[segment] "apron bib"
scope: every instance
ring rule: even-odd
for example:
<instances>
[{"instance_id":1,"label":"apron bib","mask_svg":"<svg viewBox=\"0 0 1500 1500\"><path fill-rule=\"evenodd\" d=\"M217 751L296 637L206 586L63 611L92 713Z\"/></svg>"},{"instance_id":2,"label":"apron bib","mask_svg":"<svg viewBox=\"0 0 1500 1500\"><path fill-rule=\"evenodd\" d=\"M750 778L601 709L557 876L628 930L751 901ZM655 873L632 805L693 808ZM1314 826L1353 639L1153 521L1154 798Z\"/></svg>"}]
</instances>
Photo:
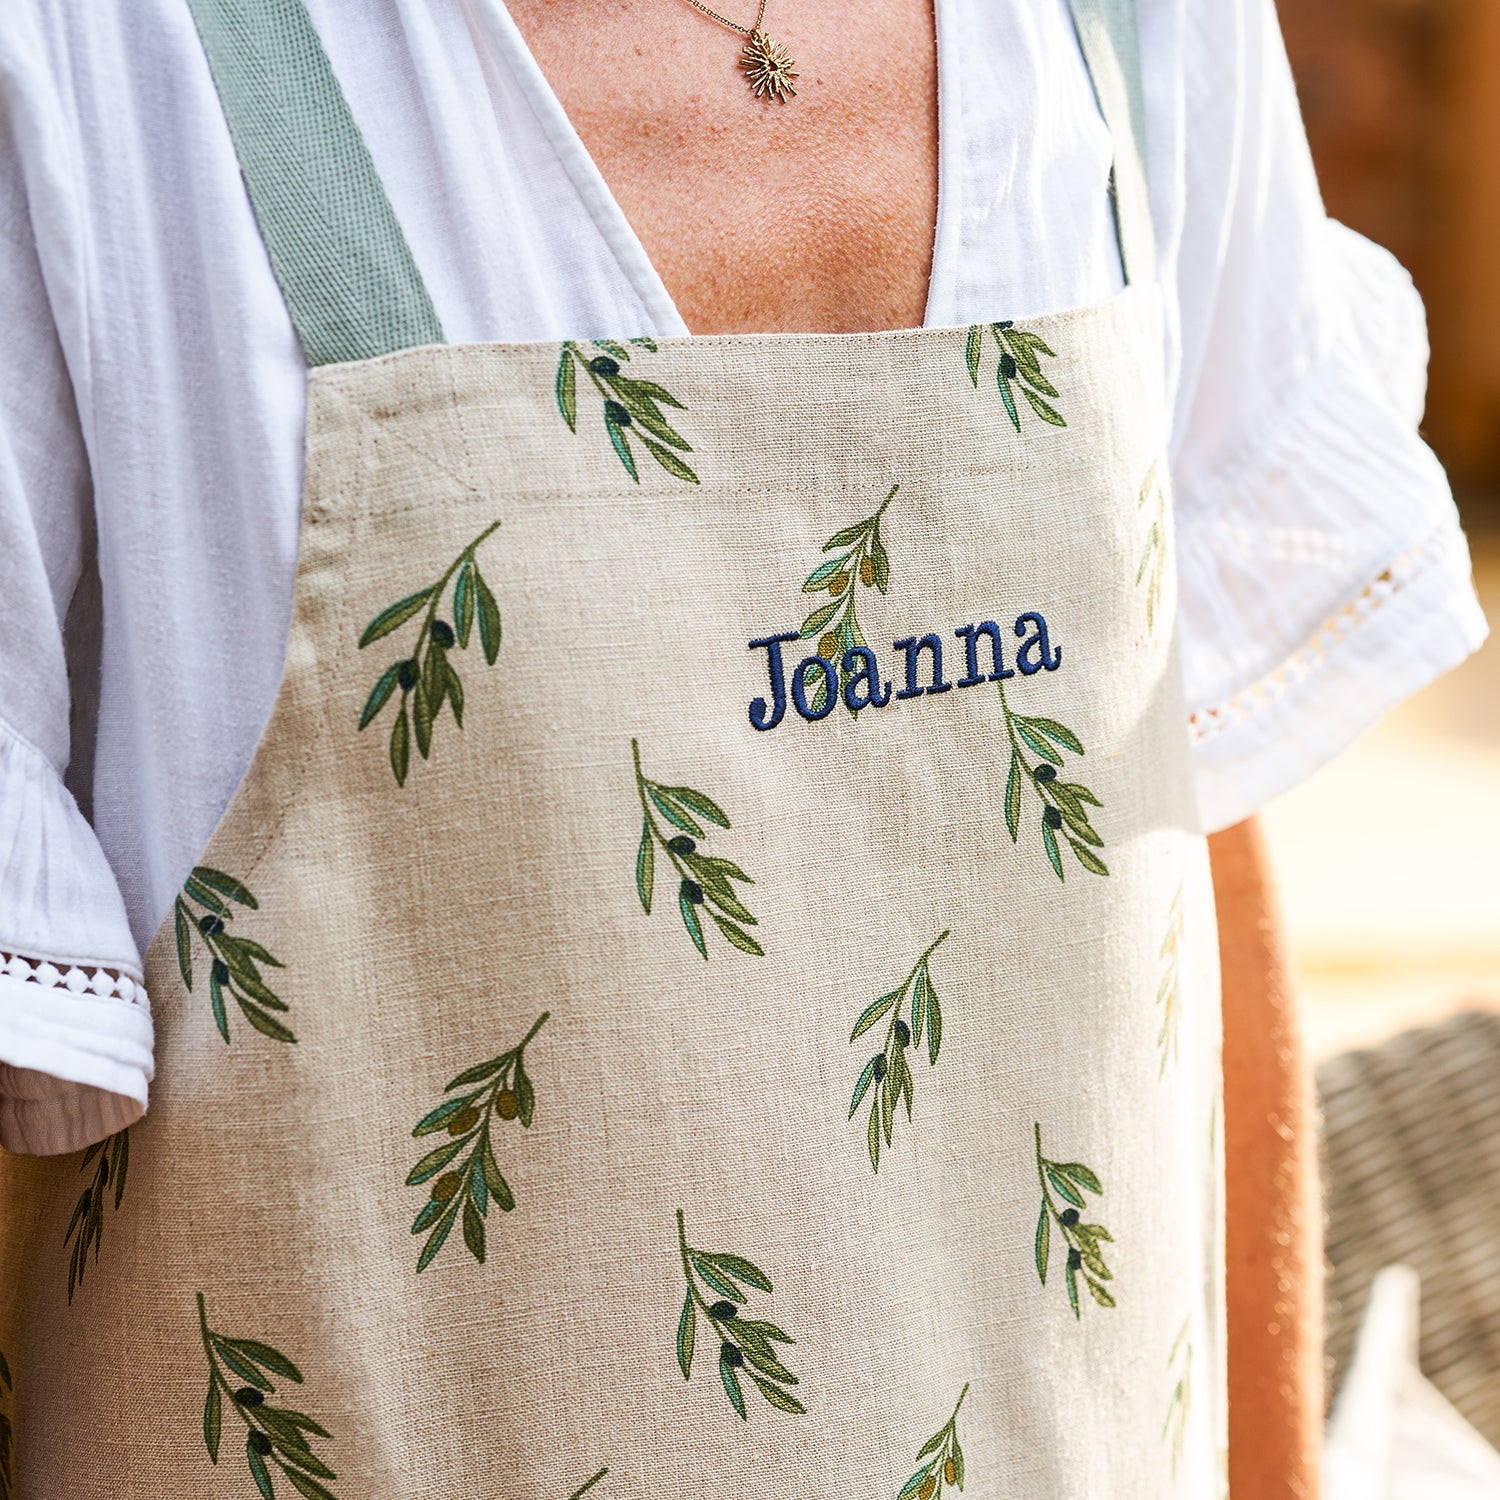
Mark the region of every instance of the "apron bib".
<instances>
[{"instance_id":1,"label":"apron bib","mask_svg":"<svg viewBox=\"0 0 1500 1500\"><path fill-rule=\"evenodd\" d=\"M151 1114L79 1160L0 1161L0 1435L0 1496L39 1500L277 1497L484 1500L632 1497L1201 1497L1221 1493L1224 1437L1217 962L1205 843L1196 829L1178 654L1160 350L1129 6L1079 6L1079 31L1117 147L1116 200L1129 287L1106 305L1016 324L889 333L448 346L310 25L294 0L199 0L195 7L263 230L311 362L303 532L284 684L250 770L147 958L161 1057Z\"/></svg>"}]
</instances>

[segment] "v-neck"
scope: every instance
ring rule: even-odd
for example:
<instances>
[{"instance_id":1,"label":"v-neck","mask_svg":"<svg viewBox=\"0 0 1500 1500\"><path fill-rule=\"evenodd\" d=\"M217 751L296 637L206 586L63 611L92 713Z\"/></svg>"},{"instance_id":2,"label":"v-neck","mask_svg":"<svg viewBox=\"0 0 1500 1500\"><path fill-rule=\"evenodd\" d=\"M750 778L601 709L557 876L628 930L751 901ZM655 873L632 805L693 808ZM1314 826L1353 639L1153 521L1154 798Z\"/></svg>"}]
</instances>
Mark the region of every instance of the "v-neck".
<instances>
[{"instance_id":1,"label":"v-neck","mask_svg":"<svg viewBox=\"0 0 1500 1500\"><path fill-rule=\"evenodd\" d=\"M504 87L505 75L519 87L610 257L637 297L650 333L659 337L692 335L655 265L511 15L504 0L460 0L491 96ZM945 55L945 41L956 29L946 24L948 0L933 0L937 51L938 201L933 229L932 261L922 326L930 326L940 266L950 265L955 251L959 224L955 200L958 174L949 167L959 156L957 137L961 120L956 84L956 61Z\"/></svg>"}]
</instances>

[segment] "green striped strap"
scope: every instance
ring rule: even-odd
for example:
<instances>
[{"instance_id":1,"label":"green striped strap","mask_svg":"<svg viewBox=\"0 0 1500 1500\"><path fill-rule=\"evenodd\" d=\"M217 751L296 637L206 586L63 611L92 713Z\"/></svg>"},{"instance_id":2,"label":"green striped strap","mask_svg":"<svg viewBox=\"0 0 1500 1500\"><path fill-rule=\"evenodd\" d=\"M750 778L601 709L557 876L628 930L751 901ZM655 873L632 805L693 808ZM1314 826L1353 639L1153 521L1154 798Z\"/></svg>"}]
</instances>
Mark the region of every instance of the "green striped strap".
<instances>
[{"instance_id":1,"label":"green striped strap","mask_svg":"<svg viewBox=\"0 0 1500 1500\"><path fill-rule=\"evenodd\" d=\"M422 278L302 0L188 0L210 67L263 239L309 366L370 358L408 347L445 342L443 332Z\"/></svg>"},{"instance_id":2,"label":"green striped strap","mask_svg":"<svg viewBox=\"0 0 1500 1500\"><path fill-rule=\"evenodd\" d=\"M1111 187L1122 260L1127 283L1148 283L1156 277L1155 231L1151 215L1146 157L1146 135L1138 27L1135 0L1070 0L1075 25L1101 113L1113 137L1114 153Z\"/></svg>"}]
</instances>

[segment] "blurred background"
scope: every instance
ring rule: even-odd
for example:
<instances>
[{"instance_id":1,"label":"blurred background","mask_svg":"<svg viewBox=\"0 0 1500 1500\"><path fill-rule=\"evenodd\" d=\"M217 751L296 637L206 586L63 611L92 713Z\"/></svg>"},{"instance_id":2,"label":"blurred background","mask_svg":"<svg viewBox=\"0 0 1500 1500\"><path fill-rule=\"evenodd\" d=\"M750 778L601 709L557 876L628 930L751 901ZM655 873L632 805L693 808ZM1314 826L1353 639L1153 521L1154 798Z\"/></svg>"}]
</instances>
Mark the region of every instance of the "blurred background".
<instances>
[{"instance_id":1,"label":"blurred background","mask_svg":"<svg viewBox=\"0 0 1500 1500\"><path fill-rule=\"evenodd\" d=\"M1476 658L1402 707L1336 763L1266 811L1307 1008L1308 1035L1320 1068L1330 1220L1330 1354L1341 1377L1374 1273L1402 1260L1422 1274L1422 1371L1490 1442L1500 1447L1500 859L1500 643L1493 638ZM1471 542L1482 603L1500 631L1500 0L1279 0L1279 10L1329 214L1391 249L1412 274L1427 305L1432 351L1426 435L1450 472Z\"/></svg>"},{"instance_id":2,"label":"blurred background","mask_svg":"<svg viewBox=\"0 0 1500 1500\"><path fill-rule=\"evenodd\" d=\"M1498 0L1280 0L1279 11L1329 214L1389 248L1410 271L1426 303L1432 349L1426 436L1446 466L1459 497L1487 615L1500 624L1500 42ZM1500 1007L1500 874L1489 847L1500 835L1500 644L1492 639L1476 658L1401 709L1320 776L1268 811L1309 1006L1311 1042L1322 1057L1474 1003ZM1372 818L1371 809L1396 804L1410 815Z\"/></svg>"}]
</instances>

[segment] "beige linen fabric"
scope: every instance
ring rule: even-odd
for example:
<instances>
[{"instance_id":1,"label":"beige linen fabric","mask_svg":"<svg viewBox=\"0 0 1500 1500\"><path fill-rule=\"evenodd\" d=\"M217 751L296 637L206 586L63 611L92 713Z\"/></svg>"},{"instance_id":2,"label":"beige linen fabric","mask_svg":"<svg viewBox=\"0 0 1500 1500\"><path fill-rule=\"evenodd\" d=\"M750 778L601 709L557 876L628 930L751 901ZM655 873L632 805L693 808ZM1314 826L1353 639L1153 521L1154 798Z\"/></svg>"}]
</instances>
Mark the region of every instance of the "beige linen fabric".
<instances>
[{"instance_id":1,"label":"beige linen fabric","mask_svg":"<svg viewBox=\"0 0 1500 1500\"><path fill-rule=\"evenodd\" d=\"M130 1135L129 1180L69 1301L68 1221L98 1162L0 1160L0 1347L11 1368L19 1500L254 1496L256 1412L291 1408L327 1431L306 1441L340 1500L565 1500L605 1467L590 1496L839 1500L957 1492L998 1498L1216 1495L1223 1437L1216 950L1204 844L1194 825L1174 618L1167 518L1156 296L1133 289L1104 307L1031 322L1065 427L1004 409L1000 342L986 329L973 381L963 331L675 340L575 359L575 432L559 408L557 345L428 348L312 372L304 535L285 683L254 763L203 858L257 902L226 901L230 936L255 942L295 1043L258 1033L230 995L225 1045L211 1013L209 934L189 926L194 988L184 986L170 921L148 954L161 1054L153 1111ZM902 638L938 635L949 683L965 675L961 626L998 621L1014 671L1019 615L1043 615L1057 666L981 684L755 729L749 704L768 693L767 651L747 649L850 591L884 678L905 685ZM360 635L387 606L433 583L497 521L473 555L504 619L497 661L485 664L478 620L447 655L463 680L463 729L446 708L399 786L388 754L400 686L366 730L356 727L373 685L425 627L421 611L363 650ZM423 1271L410 1225L433 1189L406 1176L447 1129L412 1138L454 1077L528 1037L534 1119L506 1119L525 1099L480 1101L515 1209L488 1200L482 1265L456 1226ZM651 914L636 888L643 813L631 742L647 779L709 797L731 826L701 818L697 850L735 861L756 956L705 920L706 962L685 926L669 850L657 841ZM689 1380L676 1341L687 1282L677 1212L692 1248L748 1258L773 1289L739 1283L745 1316L778 1324L794 1412L775 1409L741 1368L745 1421L722 1384L707 1282ZM944 1026L936 1064L924 1036L906 1049L916 1088L872 1171L865 1123L880 1080L850 1120L851 1091L893 1018L851 1044L854 1021L927 959ZM1067 1296L1067 1233L1052 1215L1047 1281L1037 1270L1042 1153L1095 1177L1081 1221L1107 1227L1108 1305ZM636 483L611 445L602 413L609 363L668 392L697 485L656 464L630 423ZM255 1365L272 1391L258 1407L219 1393L217 1466L203 1433L211 1353L211 1333L272 1346L303 1380ZM1078 737L1054 783L1022 782L1017 841L1007 829L1008 706ZM889 588L858 567L840 594L802 591L832 536L872 516L898 484L879 522ZM1060 881L1043 846L1044 787L1083 784L1108 876L1085 870L1062 835ZM955 1411L963 1464L918 1455ZM261 1458L276 1495L298 1494L276 1447ZM448 575L437 618L452 626L458 569ZM787 673L820 641L787 644Z\"/></svg>"}]
</instances>

